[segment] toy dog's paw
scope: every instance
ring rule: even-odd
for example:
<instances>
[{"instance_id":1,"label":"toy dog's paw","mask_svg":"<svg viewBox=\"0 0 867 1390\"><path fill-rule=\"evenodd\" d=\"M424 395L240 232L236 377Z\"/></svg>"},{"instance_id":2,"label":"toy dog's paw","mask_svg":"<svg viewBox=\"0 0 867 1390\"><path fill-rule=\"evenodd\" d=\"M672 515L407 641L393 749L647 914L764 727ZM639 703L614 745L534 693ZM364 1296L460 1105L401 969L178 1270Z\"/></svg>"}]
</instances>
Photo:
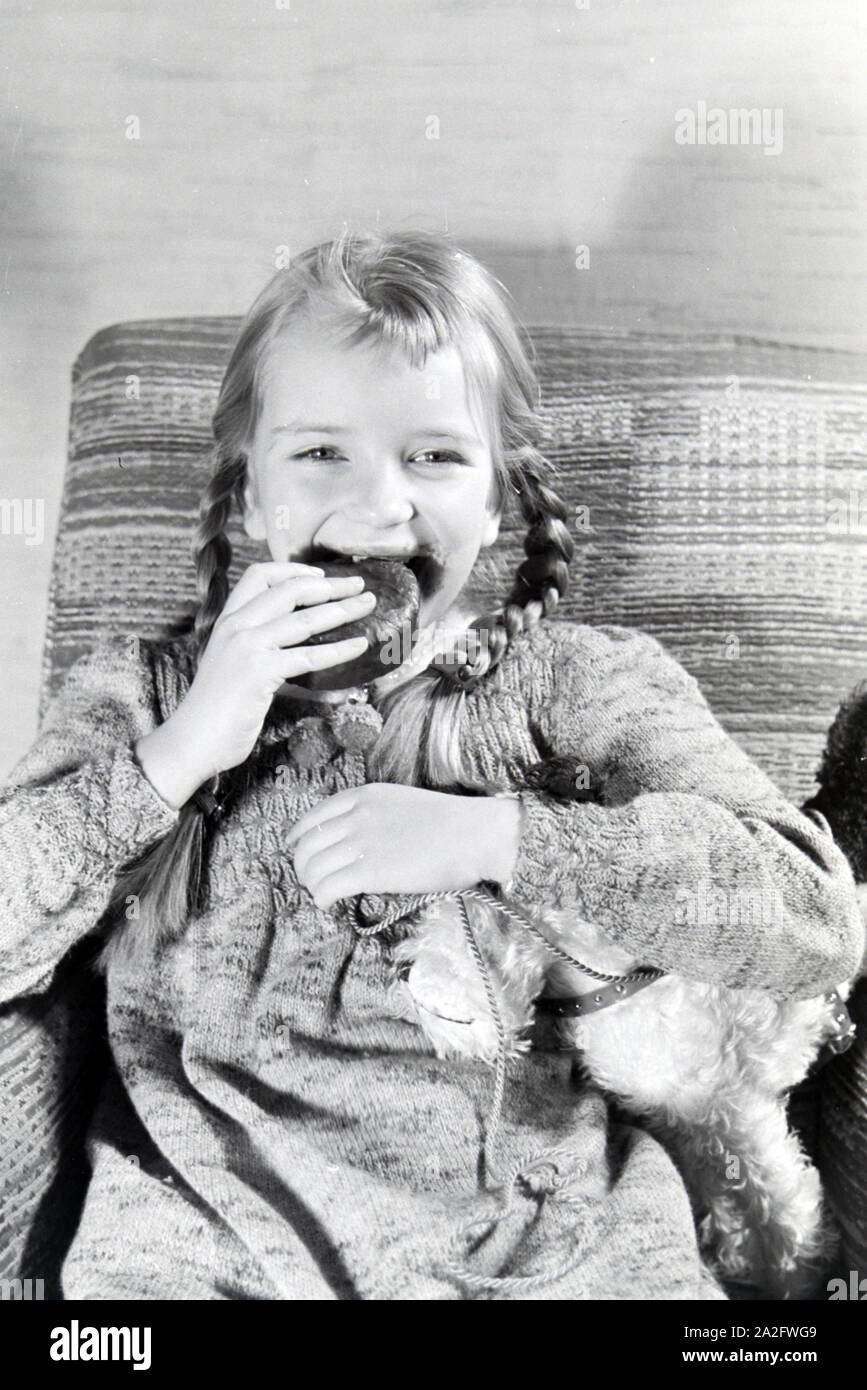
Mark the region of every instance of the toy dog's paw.
<instances>
[{"instance_id":1,"label":"toy dog's paw","mask_svg":"<svg viewBox=\"0 0 867 1390\"><path fill-rule=\"evenodd\" d=\"M398 979L394 987L399 1014L419 1024L440 1056L465 1056L495 1062L503 1032L508 1056L516 1056L527 1050L529 1043L524 1034L532 1021L533 1001L541 986L541 973L533 968L515 969L515 955L499 916L476 903L467 902L474 938L483 962L481 966L468 940L459 902L445 898L426 913L415 931L395 946L393 957Z\"/></svg>"},{"instance_id":2,"label":"toy dog's paw","mask_svg":"<svg viewBox=\"0 0 867 1390\"><path fill-rule=\"evenodd\" d=\"M443 929L441 923L424 921L424 935L405 939L395 947L394 958L398 976L394 989L403 1006L401 1015L419 1024L440 1056L469 1056L492 1062L497 1053L497 1030L486 996L483 982L472 960L468 961L462 936Z\"/></svg>"}]
</instances>

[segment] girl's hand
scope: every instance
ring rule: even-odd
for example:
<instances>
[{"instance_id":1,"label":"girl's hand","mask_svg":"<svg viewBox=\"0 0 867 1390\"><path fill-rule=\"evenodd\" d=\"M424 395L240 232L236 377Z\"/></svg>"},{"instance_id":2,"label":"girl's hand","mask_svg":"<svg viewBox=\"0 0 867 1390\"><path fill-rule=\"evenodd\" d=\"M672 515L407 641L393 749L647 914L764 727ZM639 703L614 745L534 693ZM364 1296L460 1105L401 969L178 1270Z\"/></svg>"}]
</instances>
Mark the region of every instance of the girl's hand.
<instances>
[{"instance_id":1,"label":"girl's hand","mask_svg":"<svg viewBox=\"0 0 867 1390\"><path fill-rule=\"evenodd\" d=\"M417 893L461 890L484 880L507 883L517 858L522 818L520 801L505 798L460 796L393 784L373 784L336 793L306 812L292 828L286 844L293 851L296 875L320 909L328 909L340 899L366 893Z\"/></svg>"},{"instance_id":2,"label":"girl's hand","mask_svg":"<svg viewBox=\"0 0 867 1390\"><path fill-rule=\"evenodd\" d=\"M365 636L314 646L303 645L310 636L365 616L377 603L360 576L326 578L322 569L295 563L267 562L249 566L234 588L216 622L187 695L167 722L138 742L135 749L145 773L169 803L179 805L207 779L244 761L254 747L276 691L285 681L356 658L369 645Z\"/></svg>"}]
</instances>

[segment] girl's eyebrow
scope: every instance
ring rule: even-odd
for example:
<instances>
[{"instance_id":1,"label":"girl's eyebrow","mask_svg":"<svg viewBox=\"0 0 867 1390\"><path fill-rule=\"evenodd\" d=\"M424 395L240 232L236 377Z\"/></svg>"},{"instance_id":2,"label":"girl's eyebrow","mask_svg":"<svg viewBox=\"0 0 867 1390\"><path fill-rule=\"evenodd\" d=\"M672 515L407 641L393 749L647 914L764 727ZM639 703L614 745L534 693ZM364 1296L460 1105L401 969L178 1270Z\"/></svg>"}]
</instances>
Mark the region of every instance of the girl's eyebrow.
<instances>
[{"instance_id":1,"label":"girl's eyebrow","mask_svg":"<svg viewBox=\"0 0 867 1390\"><path fill-rule=\"evenodd\" d=\"M452 440L467 446L481 447L482 441L472 435L468 435L456 430L446 430L422 428L412 432L411 438L420 437Z\"/></svg>"},{"instance_id":2,"label":"girl's eyebrow","mask_svg":"<svg viewBox=\"0 0 867 1390\"><path fill-rule=\"evenodd\" d=\"M317 433L348 434L348 430L340 427L297 420L293 420L272 429L271 435L272 439L287 433Z\"/></svg>"},{"instance_id":3,"label":"girl's eyebrow","mask_svg":"<svg viewBox=\"0 0 867 1390\"><path fill-rule=\"evenodd\" d=\"M303 433L345 435L351 432L343 427L293 420L272 429L271 436L272 442L284 434ZM413 431L410 438L420 437L451 440L469 447L481 447L481 441L474 436L467 435L458 430L449 430L426 428L422 427Z\"/></svg>"}]
</instances>

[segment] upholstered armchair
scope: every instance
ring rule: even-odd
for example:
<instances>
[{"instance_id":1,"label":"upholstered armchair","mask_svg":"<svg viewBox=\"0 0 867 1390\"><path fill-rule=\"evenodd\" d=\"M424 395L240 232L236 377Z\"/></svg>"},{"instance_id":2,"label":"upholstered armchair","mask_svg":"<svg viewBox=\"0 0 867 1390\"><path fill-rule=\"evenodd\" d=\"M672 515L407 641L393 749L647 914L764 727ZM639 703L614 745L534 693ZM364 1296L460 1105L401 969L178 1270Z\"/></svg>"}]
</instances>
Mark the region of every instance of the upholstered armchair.
<instances>
[{"instance_id":1,"label":"upholstered armchair","mask_svg":"<svg viewBox=\"0 0 867 1390\"><path fill-rule=\"evenodd\" d=\"M540 326L530 329L541 380L547 453L559 468L578 546L563 614L586 623L636 626L657 636L698 680L721 723L797 805L810 797L828 726L842 697L867 674L867 548L859 527L858 492L867 464L867 361L863 355L750 339L620 334ZM224 317L122 323L93 336L74 365L68 464L54 558L42 676L42 716L71 664L106 632L155 636L188 610L195 591L188 544L209 470L210 416L237 321ZM92 947L85 940L61 966L49 991L0 1009L0 1155L3 1195L0 1219L0 1276L44 1279L46 1296L59 1297L59 1266L76 1224L88 1176L82 1139L107 1066L101 982L88 966ZM793 1113L816 1154L844 1233L841 1268L867 1270L867 1001L862 983L850 1006L861 1023L858 1042L799 1093ZM499 544L506 564L518 561L521 526L513 521ZM237 528L235 570L262 556Z\"/></svg>"}]
</instances>

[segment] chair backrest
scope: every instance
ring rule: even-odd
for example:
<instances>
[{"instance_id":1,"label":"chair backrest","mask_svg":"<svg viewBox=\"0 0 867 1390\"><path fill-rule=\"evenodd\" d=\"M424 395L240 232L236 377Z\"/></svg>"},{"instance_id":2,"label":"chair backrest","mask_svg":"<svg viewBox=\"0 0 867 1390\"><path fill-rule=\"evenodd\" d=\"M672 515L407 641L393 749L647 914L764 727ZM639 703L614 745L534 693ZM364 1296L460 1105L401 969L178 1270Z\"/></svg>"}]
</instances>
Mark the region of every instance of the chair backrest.
<instances>
[{"instance_id":1,"label":"chair backrest","mask_svg":"<svg viewBox=\"0 0 867 1390\"><path fill-rule=\"evenodd\" d=\"M789 346L751 339L605 333L537 325L530 328L541 384L547 454L558 467L577 545L572 585L561 612L586 623L634 626L656 635L699 681L720 721L794 801L810 795L827 728L842 695L867 673L866 495L863 527L859 513L867 454L867 354ZM189 543L210 464L210 418L238 319L193 318L125 323L102 330L85 347L74 366L69 459L55 553L43 669L42 712L70 664L107 631L155 635L195 598ZM233 574L264 553L235 527ZM516 519L506 526L500 544L513 565L521 554L522 528Z\"/></svg>"}]
</instances>

